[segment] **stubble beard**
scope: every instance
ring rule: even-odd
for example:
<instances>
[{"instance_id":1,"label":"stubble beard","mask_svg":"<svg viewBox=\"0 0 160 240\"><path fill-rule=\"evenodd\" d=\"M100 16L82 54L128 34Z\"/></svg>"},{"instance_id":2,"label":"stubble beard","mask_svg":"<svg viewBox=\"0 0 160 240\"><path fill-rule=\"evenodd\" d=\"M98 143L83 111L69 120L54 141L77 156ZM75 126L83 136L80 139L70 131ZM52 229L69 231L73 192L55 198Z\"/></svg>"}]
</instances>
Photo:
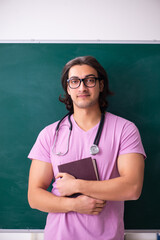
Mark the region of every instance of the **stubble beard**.
<instances>
[{"instance_id":1,"label":"stubble beard","mask_svg":"<svg viewBox=\"0 0 160 240\"><path fill-rule=\"evenodd\" d=\"M96 106L99 104L98 99L93 100L95 101L81 102L73 102L73 106L74 106L80 109L86 109L91 107Z\"/></svg>"}]
</instances>

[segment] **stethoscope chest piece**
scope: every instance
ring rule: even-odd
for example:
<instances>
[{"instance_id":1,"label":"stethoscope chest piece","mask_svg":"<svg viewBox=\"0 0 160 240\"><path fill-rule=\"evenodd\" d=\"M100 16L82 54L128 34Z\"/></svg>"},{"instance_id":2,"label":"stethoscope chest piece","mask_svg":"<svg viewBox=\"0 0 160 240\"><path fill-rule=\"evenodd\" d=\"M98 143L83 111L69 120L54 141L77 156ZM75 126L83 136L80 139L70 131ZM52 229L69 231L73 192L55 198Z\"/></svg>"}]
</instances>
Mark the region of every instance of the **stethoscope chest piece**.
<instances>
[{"instance_id":1,"label":"stethoscope chest piece","mask_svg":"<svg viewBox=\"0 0 160 240\"><path fill-rule=\"evenodd\" d=\"M99 153L99 147L95 144L93 144L90 148L90 154L93 155L97 155L95 154Z\"/></svg>"}]
</instances>

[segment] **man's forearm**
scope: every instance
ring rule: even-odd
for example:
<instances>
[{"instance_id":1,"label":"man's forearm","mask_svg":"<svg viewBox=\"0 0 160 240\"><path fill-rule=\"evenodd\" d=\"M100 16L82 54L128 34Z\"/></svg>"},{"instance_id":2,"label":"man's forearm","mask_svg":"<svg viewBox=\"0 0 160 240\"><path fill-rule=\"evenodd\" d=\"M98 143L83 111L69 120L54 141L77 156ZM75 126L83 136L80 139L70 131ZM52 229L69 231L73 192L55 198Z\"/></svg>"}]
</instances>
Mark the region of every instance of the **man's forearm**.
<instances>
[{"instance_id":1,"label":"man's forearm","mask_svg":"<svg viewBox=\"0 0 160 240\"><path fill-rule=\"evenodd\" d=\"M41 210L39 211L48 212L64 212L64 213L68 212L73 211L73 200L75 199L63 197L59 197L46 190L41 188L36 188L38 189L33 190L28 193L28 200L31 207L31 208Z\"/></svg>"},{"instance_id":2,"label":"man's forearm","mask_svg":"<svg viewBox=\"0 0 160 240\"><path fill-rule=\"evenodd\" d=\"M141 191L141 187L136 184L130 183L126 181L123 177L119 177L113 179L101 181L92 181L76 180L77 182L76 187L76 191L88 196L95 198L101 199L109 201L120 201L131 200L135 200L138 198L139 198Z\"/></svg>"},{"instance_id":3,"label":"man's forearm","mask_svg":"<svg viewBox=\"0 0 160 240\"><path fill-rule=\"evenodd\" d=\"M82 195L76 198L60 197L56 196L49 192L41 188L37 188L32 195L29 191L29 197L28 195L30 205L31 207L39 210L45 212L65 213L73 211L73 212L77 212L83 214L97 215L98 214L102 211L105 205L105 201L99 200L100 199L95 199L85 196Z\"/></svg>"}]
</instances>

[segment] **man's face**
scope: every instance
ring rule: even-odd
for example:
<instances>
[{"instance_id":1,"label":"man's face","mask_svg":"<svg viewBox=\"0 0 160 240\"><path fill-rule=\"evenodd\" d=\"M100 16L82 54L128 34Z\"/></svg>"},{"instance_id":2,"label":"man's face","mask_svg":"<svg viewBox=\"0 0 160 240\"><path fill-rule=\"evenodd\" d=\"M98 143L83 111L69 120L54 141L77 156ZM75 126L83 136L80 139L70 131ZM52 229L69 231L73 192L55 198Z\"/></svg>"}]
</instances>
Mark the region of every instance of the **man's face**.
<instances>
[{"instance_id":1,"label":"man's face","mask_svg":"<svg viewBox=\"0 0 160 240\"><path fill-rule=\"evenodd\" d=\"M103 81L100 81L100 83L97 79L95 87L90 88L85 86L83 82L81 82L81 84L78 88L74 89L71 89L68 85L67 90L69 95L70 95L73 102L74 111L77 108L84 108L82 109L100 106L98 101L100 92L103 90ZM85 78L87 75L91 75L97 77L98 77L98 74L96 70L90 66L88 65L76 65L72 67L71 67L68 74L68 78L75 77L77 77L81 79Z\"/></svg>"}]
</instances>

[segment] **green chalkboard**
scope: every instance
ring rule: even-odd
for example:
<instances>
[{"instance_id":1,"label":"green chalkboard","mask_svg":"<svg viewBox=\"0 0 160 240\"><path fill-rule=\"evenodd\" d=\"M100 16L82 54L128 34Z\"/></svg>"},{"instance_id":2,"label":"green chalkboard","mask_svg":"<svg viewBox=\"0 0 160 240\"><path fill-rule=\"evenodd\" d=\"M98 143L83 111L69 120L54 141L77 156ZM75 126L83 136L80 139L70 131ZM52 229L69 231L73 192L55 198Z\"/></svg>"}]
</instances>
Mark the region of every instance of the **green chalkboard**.
<instances>
[{"instance_id":1,"label":"green chalkboard","mask_svg":"<svg viewBox=\"0 0 160 240\"><path fill-rule=\"evenodd\" d=\"M140 131L143 143L148 157L146 162L144 188L141 196L138 201L131 201L126 203L125 220L125 225L126 229L160 229L160 190L160 183L159 179L160 165L160 74L160 45L156 44L45 44L18 43L18 44L4 43L0 45L0 152L0 228L5 229L39 229L44 228L46 214L35 210L30 209L27 200L27 189L30 161L27 156L37 136L41 129L62 117L66 112L65 107L58 100L59 94L63 94L60 82L61 71L65 63L76 56L91 55L97 58L107 71L109 76L111 90L115 93L109 100L109 111L126 118L136 123Z\"/></svg>"}]
</instances>

